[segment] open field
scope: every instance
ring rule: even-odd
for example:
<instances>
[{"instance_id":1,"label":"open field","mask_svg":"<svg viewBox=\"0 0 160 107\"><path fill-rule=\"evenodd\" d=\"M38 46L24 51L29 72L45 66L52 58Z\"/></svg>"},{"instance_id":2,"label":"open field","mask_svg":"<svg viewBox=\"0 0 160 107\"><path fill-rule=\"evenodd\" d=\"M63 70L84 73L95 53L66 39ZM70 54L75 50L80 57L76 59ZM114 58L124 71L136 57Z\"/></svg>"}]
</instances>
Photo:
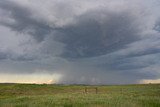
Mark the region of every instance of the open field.
<instances>
[{"instance_id":1,"label":"open field","mask_svg":"<svg viewBox=\"0 0 160 107\"><path fill-rule=\"evenodd\" d=\"M49 85L45 84L41 85L31 84L0 84L0 107L160 107L160 84L137 85L130 85L110 86L94 86L72 85ZM98 87L98 92L96 95L95 88L96 87ZM87 93L85 93L85 87L87 87Z\"/></svg>"}]
</instances>

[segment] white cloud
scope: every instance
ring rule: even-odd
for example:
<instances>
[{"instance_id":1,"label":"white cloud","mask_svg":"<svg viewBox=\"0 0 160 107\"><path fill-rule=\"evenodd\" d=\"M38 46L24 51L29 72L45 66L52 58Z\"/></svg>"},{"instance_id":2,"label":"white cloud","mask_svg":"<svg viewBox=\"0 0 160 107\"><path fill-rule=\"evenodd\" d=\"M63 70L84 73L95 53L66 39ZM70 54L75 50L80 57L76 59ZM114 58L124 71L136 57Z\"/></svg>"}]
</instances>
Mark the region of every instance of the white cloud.
<instances>
[{"instance_id":1,"label":"white cloud","mask_svg":"<svg viewBox=\"0 0 160 107\"><path fill-rule=\"evenodd\" d=\"M47 84L51 84L58 83L60 78L63 76L59 74L46 74L45 72L41 73L37 72L39 73L25 74L10 74L0 73L0 83L30 83L41 84L45 84L43 83Z\"/></svg>"},{"instance_id":2,"label":"white cloud","mask_svg":"<svg viewBox=\"0 0 160 107\"><path fill-rule=\"evenodd\" d=\"M143 84L155 83L159 83L158 84L160 83L160 79L143 79L145 80L140 80L139 84L140 83Z\"/></svg>"}]
</instances>

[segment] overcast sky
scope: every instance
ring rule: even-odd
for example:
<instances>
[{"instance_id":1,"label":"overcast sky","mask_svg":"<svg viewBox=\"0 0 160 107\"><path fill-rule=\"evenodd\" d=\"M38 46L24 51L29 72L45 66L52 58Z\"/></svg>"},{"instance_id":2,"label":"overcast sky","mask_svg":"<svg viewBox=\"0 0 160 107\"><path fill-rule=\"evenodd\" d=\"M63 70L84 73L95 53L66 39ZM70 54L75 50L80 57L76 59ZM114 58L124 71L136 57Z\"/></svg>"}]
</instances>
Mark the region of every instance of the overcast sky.
<instances>
[{"instance_id":1,"label":"overcast sky","mask_svg":"<svg viewBox=\"0 0 160 107\"><path fill-rule=\"evenodd\" d=\"M41 82L79 84L124 84L141 83L147 81L147 80L160 81L160 4L160 0L0 0L0 82L33 82L37 83Z\"/></svg>"}]
</instances>

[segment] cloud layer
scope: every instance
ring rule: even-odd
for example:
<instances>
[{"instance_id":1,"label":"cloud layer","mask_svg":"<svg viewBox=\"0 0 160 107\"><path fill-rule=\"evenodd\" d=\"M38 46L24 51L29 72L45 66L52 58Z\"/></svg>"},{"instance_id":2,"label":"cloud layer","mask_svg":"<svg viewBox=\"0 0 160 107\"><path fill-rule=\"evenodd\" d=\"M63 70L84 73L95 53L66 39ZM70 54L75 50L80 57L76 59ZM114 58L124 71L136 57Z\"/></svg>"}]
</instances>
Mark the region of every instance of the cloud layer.
<instances>
[{"instance_id":1,"label":"cloud layer","mask_svg":"<svg viewBox=\"0 0 160 107\"><path fill-rule=\"evenodd\" d=\"M102 0L96 1L84 0L80 1L70 0L47 0L45 1L41 0L37 1L25 0L7 0L3 1L0 1L0 66L0 73L17 74L22 74L27 75L35 72L51 74L61 74L62 76L58 83L77 83L81 84L85 83L92 84L117 84L136 83L142 80L151 79L159 79L160 77L159 67L160 63L160 15L158 11L160 2L157 0L137 0L133 1L125 0Z\"/></svg>"}]
</instances>

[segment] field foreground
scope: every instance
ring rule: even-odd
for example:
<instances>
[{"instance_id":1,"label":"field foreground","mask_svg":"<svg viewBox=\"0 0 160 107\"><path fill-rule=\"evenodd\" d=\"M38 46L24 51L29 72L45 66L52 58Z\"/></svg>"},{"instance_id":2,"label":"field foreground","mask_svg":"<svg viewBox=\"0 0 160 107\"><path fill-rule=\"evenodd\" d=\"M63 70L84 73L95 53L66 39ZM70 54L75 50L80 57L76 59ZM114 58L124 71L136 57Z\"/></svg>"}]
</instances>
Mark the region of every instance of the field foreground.
<instances>
[{"instance_id":1,"label":"field foreground","mask_svg":"<svg viewBox=\"0 0 160 107\"><path fill-rule=\"evenodd\" d=\"M129 85L113 86L95 86L73 85L49 85L45 84L41 85L31 84L0 84L0 107L160 107L160 84L137 85ZM96 91L96 87L97 87L97 94Z\"/></svg>"}]
</instances>

